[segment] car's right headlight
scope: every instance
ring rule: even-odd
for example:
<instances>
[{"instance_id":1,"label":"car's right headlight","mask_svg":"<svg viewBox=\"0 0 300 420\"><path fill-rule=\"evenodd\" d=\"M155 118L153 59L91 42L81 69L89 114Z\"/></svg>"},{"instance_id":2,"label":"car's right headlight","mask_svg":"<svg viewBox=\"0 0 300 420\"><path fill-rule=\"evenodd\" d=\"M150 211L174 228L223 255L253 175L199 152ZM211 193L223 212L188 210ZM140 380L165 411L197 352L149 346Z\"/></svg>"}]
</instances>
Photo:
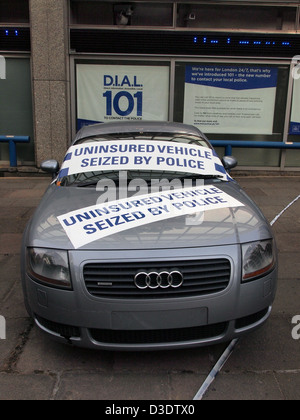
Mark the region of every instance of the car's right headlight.
<instances>
[{"instance_id":1,"label":"car's right headlight","mask_svg":"<svg viewBox=\"0 0 300 420\"><path fill-rule=\"evenodd\" d=\"M270 240L266 240L244 244L242 246L243 266L242 281L245 282L249 281L254 280L268 273L274 269L276 262L276 253L275 249L274 242L271 238Z\"/></svg>"},{"instance_id":2,"label":"car's right headlight","mask_svg":"<svg viewBox=\"0 0 300 420\"><path fill-rule=\"evenodd\" d=\"M69 260L67 251L39 248L27 248L27 271L30 277L37 281L49 286L70 289L72 288L69 266Z\"/></svg>"}]
</instances>

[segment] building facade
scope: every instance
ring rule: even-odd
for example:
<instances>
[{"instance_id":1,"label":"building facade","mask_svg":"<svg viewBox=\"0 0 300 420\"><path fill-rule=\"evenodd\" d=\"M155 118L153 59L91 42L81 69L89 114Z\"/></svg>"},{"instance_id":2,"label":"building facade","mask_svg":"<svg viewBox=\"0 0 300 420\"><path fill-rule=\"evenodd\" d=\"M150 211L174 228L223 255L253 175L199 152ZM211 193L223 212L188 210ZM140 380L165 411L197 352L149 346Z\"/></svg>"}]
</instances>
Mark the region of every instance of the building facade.
<instances>
[{"instance_id":1,"label":"building facade","mask_svg":"<svg viewBox=\"0 0 300 420\"><path fill-rule=\"evenodd\" d=\"M182 1L14 0L0 0L0 68L5 62L5 74L0 72L0 135L30 135L30 144L18 144L18 165L38 167L44 159L54 158L60 161L77 130L83 125L95 122L149 120L183 122L197 126L212 140L236 140L285 142L300 142L300 0L280 1ZM300 171L300 160L298 151L270 149L233 149L233 153L238 159L240 168L279 171ZM9 160L8 144L0 143L0 167L6 165Z\"/></svg>"}]
</instances>

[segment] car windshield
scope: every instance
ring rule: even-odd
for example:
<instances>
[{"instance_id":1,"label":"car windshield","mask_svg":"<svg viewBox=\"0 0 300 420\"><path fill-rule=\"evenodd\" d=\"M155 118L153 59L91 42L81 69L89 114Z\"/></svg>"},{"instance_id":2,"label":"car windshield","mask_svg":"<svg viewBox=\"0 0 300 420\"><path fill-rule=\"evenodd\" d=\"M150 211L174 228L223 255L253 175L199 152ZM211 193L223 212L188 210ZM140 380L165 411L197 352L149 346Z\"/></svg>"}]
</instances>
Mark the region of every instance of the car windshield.
<instances>
[{"instance_id":1,"label":"car windshield","mask_svg":"<svg viewBox=\"0 0 300 420\"><path fill-rule=\"evenodd\" d=\"M63 186L69 186L86 187L96 185L101 179L108 179L118 183L120 175L120 168L117 170L113 160L108 160L105 167L97 168L93 169L89 163L94 159L93 163L98 162L102 159L104 165L103 151L110 149L118 145L118 151L123 153L124 159L129 155L134 155L136 151L135 144L142 145L148 145L148 149L143 148L145 163L140 162L136 165L128 170L124 167L122 170L126 170L126 176L128 181L139 178L142 179L148 183L154 180L159 180L166 179L170 181L174 179L220 179L222 174L217 174L213 171L202 171L200 175L193 170L195 166L193 156L201 156L200 150L208 150L211 155L214 153L212 147L206 139L198 136L179 133L123 133L121 134L101 135L78 140L67 153L63 167L66 166L66 160L72 161L74 156L80 156L81 160L81 166L80 170L67 171L61 170L57 180L58 185ZM169 160L173 159L175 164L169 168L160 170L156 167L150 167L147 163L152 158L147 152L151 144L153 149L158 144L161 152L164 147L171 145L177 147L172 152L173 156L169 155ZM188 150L193 150L188 159L179 161L176 152L183 149ZM88 153L98 157L89 158ZM187 163L193 162L190 167ZM186 168L182 169L184 162ZM82 167L88 168L84 171Z\"/></svg>"}]
</instances>

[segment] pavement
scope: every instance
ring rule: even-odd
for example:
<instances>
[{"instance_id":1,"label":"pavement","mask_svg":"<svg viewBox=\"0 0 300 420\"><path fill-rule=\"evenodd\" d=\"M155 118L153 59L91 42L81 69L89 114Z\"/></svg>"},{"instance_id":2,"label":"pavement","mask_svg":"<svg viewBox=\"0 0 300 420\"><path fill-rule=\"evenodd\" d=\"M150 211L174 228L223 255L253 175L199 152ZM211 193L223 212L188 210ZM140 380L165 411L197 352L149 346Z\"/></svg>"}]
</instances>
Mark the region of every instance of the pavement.
<instances>
[{"instance_id":1,"label":"pavement","mask_svg":"<svg viewBox=\"0 0 300 420\"><path fill-rule=\"evenodd\" d=\"M50 181L50 178L18 178L0 177L0 320L6 319L6 339L0 339L0 400L110 400L191 401L227 346L221 345L189 350L149 352L109 352L78 349L53 342L36 328L28 317L23 301L19 272L20 268L19 259L22 233L28 220L33 213ZM292 334L293 328L295 338L300 337L300 327L291 323L294 317L299 314L298 326L300 323L300 199L278 219L274 226L279 252L279 284L277 296L270 319L263 327L240 340L230 358L205 395L203 400L300 400L300 339L293 339ZM262 209L267 218L271 221L300 194L300 176L245 176L236 178L248 193Z\"/></svg>"}]
</instances>

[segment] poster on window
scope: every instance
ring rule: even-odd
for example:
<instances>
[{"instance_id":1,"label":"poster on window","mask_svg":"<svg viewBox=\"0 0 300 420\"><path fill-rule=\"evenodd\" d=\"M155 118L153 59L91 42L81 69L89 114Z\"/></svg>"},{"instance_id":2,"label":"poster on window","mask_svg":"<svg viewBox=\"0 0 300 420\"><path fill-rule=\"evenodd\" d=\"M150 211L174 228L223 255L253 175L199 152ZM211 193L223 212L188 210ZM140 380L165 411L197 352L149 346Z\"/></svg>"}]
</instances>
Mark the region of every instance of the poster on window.
<instances>
[{"instance_id":1,"label":"poster on window","mask_svg":"<svg viewBox=\"0 0 300 420\"><path fill-rule=\"evenodd\" d=\"M293 135L300 135L300 78L296 78L298 79L294 79L294 86L293 95L292 110L291 117L290 130L290 134Z\"/></svg>"},{"instance_id":2,"label":"poster on window","mask_svg":"<svg viewBox=\"0 0 300 420\"><path fill-rule=\"evenodd\" d=\"M184 122L198 127L203 131L207 133L236 134L259 134L269 135L273 134L273 128L278 72L278 68L252 66L246 67L214 65L186 65L185 85Z\"/></svg>"},{"instance_id":3,"label":"poster on window","mask_svg":"<svg viewBox=\"0 0 300 420\"><path fill-rule=\"evenodd\" d=\"M77 128L79 129L85 125L101 122L150 120L153 121L164 121L169 119L169 67L165 66L98 65L84 64L78 64L76 68L77 74Z\"/></svg>"}]
</instances>

